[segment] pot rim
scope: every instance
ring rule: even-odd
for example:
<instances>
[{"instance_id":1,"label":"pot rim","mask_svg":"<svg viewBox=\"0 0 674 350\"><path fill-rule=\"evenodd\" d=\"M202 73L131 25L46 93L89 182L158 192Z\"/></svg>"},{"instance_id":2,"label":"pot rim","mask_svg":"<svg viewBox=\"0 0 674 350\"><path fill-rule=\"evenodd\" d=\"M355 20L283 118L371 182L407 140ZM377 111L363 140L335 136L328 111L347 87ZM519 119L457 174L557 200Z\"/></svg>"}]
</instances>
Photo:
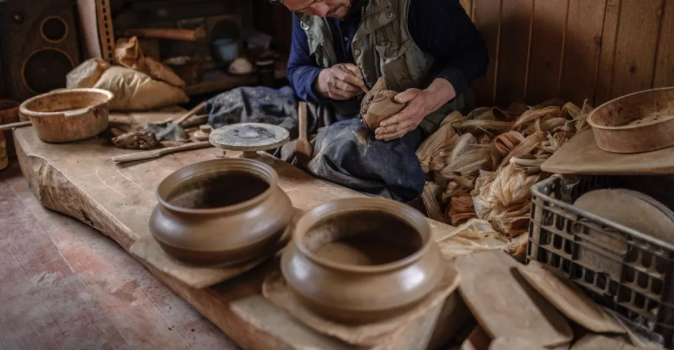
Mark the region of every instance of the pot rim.
<instances>
[{"instance_id":1,"label":"pot rim","mask_svg":"<svg viewBox=\"0 0 674 350\"><path fill-rule=\"evenodd\" d=\"M271 167L263 162L251 159L241 158L228 158L226 159L216 159L195 163L180 169L171 174L161 181L156 190L156 196L160 205L169 210L179 213L209 215L236 212L257 204L271 196L277 186L278 180L278 176L275 170ZM268 183L269 187L257 196L242 202L232 205L214 208L197 209L180 207L170 203L163 197L162 192L166 192L167 196L181 184L197 175L212 174L221 174L237 172L237 170L257 177ZM174 178L179 185L168 188L170 183ZM215 168L208 168L201 171L197 171L201 167L208 166L214 164ZM241 167L241 169L226 169L232 165Z\"/></svg>"},{"instance_id":2,"label":"pot rim","mask_svg":"<svg viewBox=\"0 0 674 350\"><path fill-rule=\"evenodd\" d=\"M597 124L594 120L595 114L613 104L621 102L638 95L644 95L656 92L665 92L667 91L674 92L674 87L665 87L659 88L636 92L623 96L614 99L606 102L593 110L588 117L587 121L590 126L595 129L610 131L627 131L637 129L642 129L667 123L674 119L665 120L657 123L646 124L635 126L626 127L624 126L608 126Z\"/></svg>"},{"instance_id":3,"label":"pot rim","mask_svg":"<svg viewBox=\"0 0 674 350\"><path fill-rule=\"evenodd\" d=\"M42 117L62 115L66 112L81 114L85 113L90 110L106 105L114 98L114 94L111 92L106 90L93 88L79 88L75 89L60 89L35 96L27 100L20 104L19 111L22 114L31 117ZM31 103L47 96L56 95L62 95L76 93L83 93L81 92L93 93L97 93L107 96L106 100L100 103L93 105L81 108L66 111L50 112L42 112L32 111L26 107Z\"/></svg>"},{"instance_id":4,"label":"pot rim","mask_svg":"<svg viewBox=\"0 0 674 350\"><path fill-rule=\"evenodd\" d=\"M296 224L292 240L295 247L301 254L316 264L334 270L367 274L375 274L388 272L400 269L417 261L429 251L434 243L428 221L417 210L402 203L387 199L365 197L367 198L345 198L324 203L317 206L303 215ZM327 218L361 211L376 211L395 216L415 229L424 242L419 249L405 258L389 263L371 266L360 266L336 263L317 256L307 249L304 243L306 235L311 228L318 222Z\"/></svg>"}]
</instances>

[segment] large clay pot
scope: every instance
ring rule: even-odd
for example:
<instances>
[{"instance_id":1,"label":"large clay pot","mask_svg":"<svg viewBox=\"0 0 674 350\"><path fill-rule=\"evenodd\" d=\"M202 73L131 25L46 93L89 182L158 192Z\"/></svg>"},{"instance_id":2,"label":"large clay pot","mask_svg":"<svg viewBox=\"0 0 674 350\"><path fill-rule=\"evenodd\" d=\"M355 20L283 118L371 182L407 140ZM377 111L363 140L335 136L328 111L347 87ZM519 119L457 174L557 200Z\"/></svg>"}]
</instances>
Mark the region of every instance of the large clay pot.
<instances>
[{"instance_id":1,"label":"large clay pot","mask_svg":"<svg viewBox=\"0 0 674 350\"><path fill-rule=\"evenodd\" d=\"M157 190L158 204L150 218L150 231L166 253L178 260L192 265L223 266L237 264L273 254L278 246L281 237L291 221L293 209L290 199L277 185L278 176L272 168L261 162L248 159L217 159L190 165L175 172L162 181Z\"/></svg>"},{"instance_id":2,"label":"large clay pot","mask_svg":"<svg viewBox=\"0 0 674 350\"><path fill-rule=\"evenodd\" d=\"M444 261L438 247L432 239L429 225L423 216L413 208L390 200L371 198L353 198L324 203L305 214L297 223L292 242L284 252L281 264L283 274L290 289L307 308L326 318L348 323L365 323L393 317L411 309L430 295L442 278L445 270Z\"/></svg>"}]
</instances>

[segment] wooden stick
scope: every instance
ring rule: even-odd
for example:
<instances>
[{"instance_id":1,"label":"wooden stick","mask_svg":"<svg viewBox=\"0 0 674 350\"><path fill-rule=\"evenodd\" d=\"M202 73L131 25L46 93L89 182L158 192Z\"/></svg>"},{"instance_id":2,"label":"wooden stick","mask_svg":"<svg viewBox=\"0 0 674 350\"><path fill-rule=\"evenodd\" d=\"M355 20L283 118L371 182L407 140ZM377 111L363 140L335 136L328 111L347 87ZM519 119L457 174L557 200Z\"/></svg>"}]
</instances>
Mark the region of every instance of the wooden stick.
<instances>
[{"instance_id":1,"label":"wooden stick","mask_svg":"<svg viewBox=\"0 0 674 350\"><path fill-rule=\"evenodd\" d=\"M181 123L185 121L196 114L204 108L207 102L205 101L198 105L176 120L174 122L174 118L169 118L158 124L162 124L172 122L179 125Z\"/></svg>"},{"instance_id":2,"label":"wooden stick","mask_svg":"<svg viewBox=\"0 0 674 350\"><path fill-rule=\"evenodd\" d=\"M122 36L137 36L141 38L160 39L164 39L188 41L195 41L198 39L207 37L204 29L200 28L195 30L168 28L135 28L133 29L129 29L122 31Z\"/></svg>"},{"instance_id":3,"label":"wooden stick","mask_svg":"<svg viewBox=\"0 0 674 350\"><path fill-rule=\"evenodd\" d=\"M343 66L340 65L339 67L345 72L350 74L354 76L356 76L353 72ZM360 86L360 87L364 93L368 94L371 91L366 87L368 86L362 85L364 86Z\"/></svg>"},{"instance_id":4,"label":"wooden stick","mask_svg":"<svg viewBox=\"0 0 674 350\"><path fill-rule=\"evenodd\" d=\"M192 143L181 146L164 148L156 150L140 152L136 153L113 157L111 159L116 163L120 163L137 161L146 160L152 159L160 157L164 155L193 150L201 149L211 147L211 145L209 141L200 142Z\"/></svg>"},{"instance_id":5,"label":"wooden stick","mask_svg":"<svg viewBox=\"0 0 674 350\"><path fill-rule=\"evenodd\" d=\"M203 125L208 123L208 115L198 115L192 118L189 118L183 122L179 124L181 127L186 128L190 127Z\"/></svg>"},{"instance_id":6,"label":"wooden stick","mask_svg":"<svg viewBox=\"0 0 674 350\"><path fill-rule=\"evenodd\" d=\"M296 141L295 146L296 158L298 162L302 167L306 167L311 160L313 153L313 148L311 144L308 139L307 111L307 106L306 102L301 101L299 104L298 114L299 122L299 139Z\"/></svg>"},{"instance_id":7,"label":"wooden stick","mask_svg":"<svg viewBox=\"0 0 674 350\"><path fill-rule=\"evenodd\" d=\"M206 100L195 107L184 115L178 119L174 121L174 123L179 125L180 124L189 118L193 116L203 109L206 105L207 104Z\"/></svg>"},{"instance_id":8,"label":"wooden stick","mask_svg":"<svg viewBox=\"0 0 674 350\"><path fill-rule=\"evenodd\" d=\"M30 126L32 125L32 122L28 121L24 122L20 122L7 124L1 125L0 126L0 132L4 131L11 130L14 128L16 128Z\"/></svg>"}]
</instances>

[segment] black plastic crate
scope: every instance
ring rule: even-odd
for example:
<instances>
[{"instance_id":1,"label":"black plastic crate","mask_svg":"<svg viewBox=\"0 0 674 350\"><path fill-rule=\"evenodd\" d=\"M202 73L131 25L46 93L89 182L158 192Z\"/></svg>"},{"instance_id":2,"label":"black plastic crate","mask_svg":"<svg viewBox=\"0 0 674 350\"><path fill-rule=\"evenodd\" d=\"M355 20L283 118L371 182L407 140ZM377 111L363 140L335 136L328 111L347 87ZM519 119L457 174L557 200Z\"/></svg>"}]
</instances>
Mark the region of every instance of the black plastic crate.
<instances>
[{"instance_id":1,"label":"black plastic crate","mask_svg":"<svg viewBox=\"0 0 674 350\"><path fill-rule=\"evenodd\" d=\"M621 226L577 208L570 204L583 194L592 190L610 188L630 188L621 183L620 177L592 176L561 179L553 177L532 186L533 199L527 255L528 259L541 262L561 272L587 292L596 302L607 307L663 336L667 348L674 348L674 246L631 229Z\"/></svg>"}]
</instances>

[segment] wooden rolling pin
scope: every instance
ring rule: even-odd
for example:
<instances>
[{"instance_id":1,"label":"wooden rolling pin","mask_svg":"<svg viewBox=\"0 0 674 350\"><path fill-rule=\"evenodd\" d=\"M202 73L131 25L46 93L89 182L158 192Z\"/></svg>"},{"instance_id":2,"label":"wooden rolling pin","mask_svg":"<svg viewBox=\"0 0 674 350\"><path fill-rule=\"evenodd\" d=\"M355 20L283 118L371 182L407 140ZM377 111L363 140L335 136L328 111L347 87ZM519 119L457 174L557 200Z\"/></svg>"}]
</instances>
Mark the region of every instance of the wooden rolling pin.
<instances>
[{"instance_id":1,"label":"wooden rolling pin","mask_svg":"<svg viewBox=\"0 0 674 350\"><path fill-rule=\"evenodd\" d=\"M116 163L121 163L139 161L152 159L160 157L164 155L193 150L201 149L211 147L210 141L204 141L202 142L190 143L182 146L162 148L160 149L148 151L134 153L120 156L112 157L112 160Z\"/></svg>"},{"instance_id":2,"label":"wooden rolling pin","mask_svg":"<svg viewBox=\"0 0 674 350\"><path fill-rule=\"evenodd\" d=\"M136 28L134 29L127 29L122 32L122 36L136 36L141 38L158 39L164 39L188 41L195 41L198 39L207 37L204 28L199 28L195 30L168 28Z\"/></svg>"}]
</instances>

